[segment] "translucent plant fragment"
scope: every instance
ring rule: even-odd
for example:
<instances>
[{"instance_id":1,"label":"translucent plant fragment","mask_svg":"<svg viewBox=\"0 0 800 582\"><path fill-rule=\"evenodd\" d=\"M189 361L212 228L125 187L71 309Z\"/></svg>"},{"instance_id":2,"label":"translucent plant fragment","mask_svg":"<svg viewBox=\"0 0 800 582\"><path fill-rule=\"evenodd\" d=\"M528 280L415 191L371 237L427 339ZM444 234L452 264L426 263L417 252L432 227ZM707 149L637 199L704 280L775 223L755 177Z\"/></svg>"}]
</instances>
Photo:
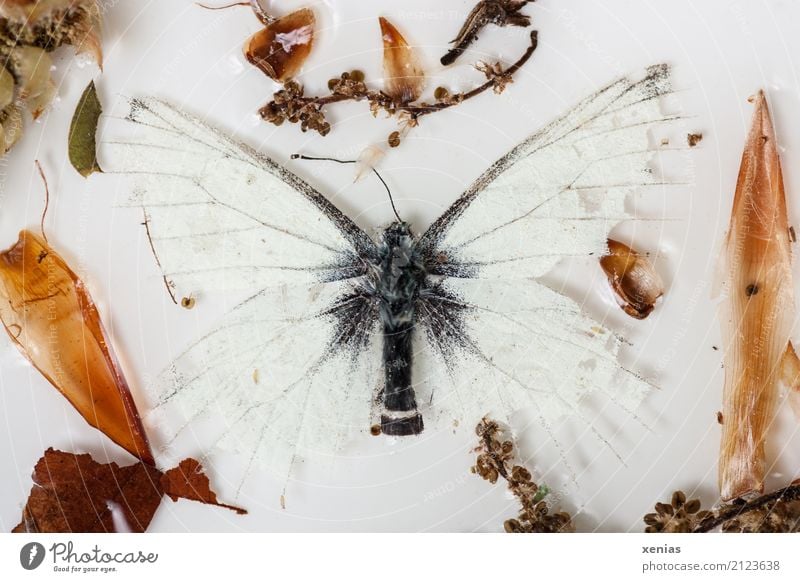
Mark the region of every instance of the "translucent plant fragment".
<instances>
[{"instance_id":1,"label":"translucent plant fragment","mask_svg":"<svg viewBox=\"0 0 800 582\"><path fill-rule=\"evenodd\" d=\"M767 431L773 418L782 360L786 351L794 318L794 304L790 241L785 196L777 143L765 96L761 91L754 99L755 111L750 132L746 142L735 193L730 225L721 260L720 275L724 299L720 307L725 359L722 438L719 462L719 485L722 498L727 500L763 490L766 467L765 442Z\"/></svg>"},{"instance_id":2,"label":"translucent plant fragment","mask_svg":"<svg viewBox=\"0 0 800 582\"><path fill-rule=\"evenodd\" d=\"M312 10L304 8L270 22L261 30L250 37L243 48L248 61L276 81L284 82L296 76L310 53L313 45L315 26L315 18Z\"/></svg>"},{"instance_id":3,"label":"translucent plant fragment","mask_svg":"<svg viewBox=\"0 0 800 582\"><path fill-rule=\"evenodd\" d=\"M142 423L129 389L103 327L96 307L83 282L44 239L29 231L21 231L17 243L0 255L0 318L11 339L25 356L73 405L89 424L97 428L126 450L148 464L153 464L154 460Z\"/></svg>"},{"instance_id":4,"label":"translucent plant fragment","mask_svg":"<svg viewBox=\"0 0 800 582\"><path fill-rule=\"evenodd\" d=\"M800 360L791 342L790 342L782 359L781 364L781 380L787 392L787 398L796 418L800 421Z\"/></svg>"},{"instance_id":5,"label":"translucent plant fragment","mask_svg":"<svg viewBox=\"0 0 800 582\"><path fill-rule=\"evenodd\" d=\"M600 259L600 264L608 278L610 284L616 295L621 308L630 316L639 319L644 319L652 312L658 299L664 294L664 284L651 262L647 258L621 242L609 238L608 243L609 253Z\"/></svg>"},{"instance_id":6,"label":"translucent plant fragment","mask_svg":"<svg viewBox=\"0 0 800 582\"><path fill-rule=\"evenodd\" d=\"M78 455L51 449L47 450L35 466L33 474L34 485L24 508L21 522L14 529L12 533L141 533L147 530L164 496L168 496L174 501L185 499L226 508L241 514L247 513L244 509L219 503L199 462L193 459L185 459L177 467L164 472L152 466L142 463L121 467L114 463L103 464L96 461L88 454Z\"/></svg>"},{"instance_id":7,"label":"translucent plant fragment","mask_svg":"<svg viewBox=\"0 0 800 582\"><path fill-rule=\"evenodd\" d=\"M420 97L425 83L425 72L416 51L410 46L394 25L382 16L379 20L380 24L384 50L383 62L384 72L384 92L392 98L395 102L403 104L415 101Z\"/></svg>"}]
</instances>

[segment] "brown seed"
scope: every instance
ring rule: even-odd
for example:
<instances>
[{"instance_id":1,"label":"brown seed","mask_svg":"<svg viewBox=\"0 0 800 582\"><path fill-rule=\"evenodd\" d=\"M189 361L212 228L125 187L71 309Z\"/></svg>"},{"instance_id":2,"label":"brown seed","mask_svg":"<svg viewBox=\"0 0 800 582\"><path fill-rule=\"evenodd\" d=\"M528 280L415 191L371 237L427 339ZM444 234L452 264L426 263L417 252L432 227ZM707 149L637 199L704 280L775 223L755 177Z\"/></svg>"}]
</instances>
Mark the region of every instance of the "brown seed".
<instances>
[{"instance_id":1,"label":"brown seed","mask_svg":"<svg viewBox=\"0 0 800 582\"><path fill-rule=\"evenodd\" d=\"M339 78L333 78L328 81L328 90L333 91L335 87L339 84L340 80Z\"/></svg>"},{"instance_id":2,"label":"brown seed","mask_svg":"<svg viewBox=\"0 0 800 582\"><path fill-rule=\"evenodd\" d=\"M381 427L379 424L375 424L371 426L370 431L371 435L373 436L377 436L381 435L382 432Z\"/></svg>"},{"instance_id":3,"label":"brown seed","mask_svg":"<svg viewBox=\"0 0 800 582\"><path fill-rule=\"evenodd\" d=\"M365 79L365 74L360 70L354 70L350 72L350 77L353 81L358 82L363 82Z\"/></svg>"},{"instance_id":4,"label":"brown seed","mask_svg":"<svg viewBox=\"0 0 800 582\"><path fill-rule=\"evenodd\" d=\"M690 147L694 147L703 139L703 135L699 133L692 133L687 135L687 142Z\"/></svg>"},{"instance_id":5,"label":"brown seed","mask_svg":"<svg viewBox=\"0 0 800 582\"><path fill-rule=\"evenodd\" d=\"M701 503L699 499L695 499L688 501L685 505L685 509L686 513L691 514L695 514L699 511L701 507Z\"/></svg>"},{"instance_id":6,"label":"brown seed","mask_svg":"<svg viewBox=\"0 0 800 582\"><path fill-rule=\"evenodd\" d=\"M721 411L718 411L716 417L717 415L717 421L720 425L724 424L724 420L723 415Z\"/></svg>"},{"instance_id":7,"label":"brown seed","mask_svg":"<svg viewBox=\"0 0 800 582\"><path fill-rule=\"evenodd\" d=\"M194 297L190 295L191 296L185 297L184 296L181 300L181 306L186 309L189 310L193 309L196 303L196 301Z\"/></svg>"},{"instance_id":8,"label":"brown seed","mask_svg":"<svg viewBox=\"0 0 800 582\"><path fill-rule=\"evenodd\" d=\"M755 295L759 292L759 288L757 284L751 284L746 287L746 293L748 297L754 296Z\"/></svg>"},{"instance_id":9,"label":"brown seed","mask_svg":"<svg viewBox=\"0 0 800 582\"><path fill-rule=\"evenodd\" d=\"M399 131L394 131L389 135L388 140L388 145L393 148L398 147L401 141Z\"/></svg>"}]
</instances>

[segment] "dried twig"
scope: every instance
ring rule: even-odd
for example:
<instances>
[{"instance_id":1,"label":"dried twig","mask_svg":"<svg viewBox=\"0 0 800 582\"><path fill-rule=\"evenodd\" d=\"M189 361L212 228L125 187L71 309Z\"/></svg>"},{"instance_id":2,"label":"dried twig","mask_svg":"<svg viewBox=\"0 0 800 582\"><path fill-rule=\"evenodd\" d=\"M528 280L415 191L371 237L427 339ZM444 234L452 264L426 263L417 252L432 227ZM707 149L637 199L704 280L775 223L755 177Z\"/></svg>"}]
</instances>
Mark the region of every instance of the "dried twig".
<instances>
[{"instance_id":1,"label":"dried twig","mask_svg":"<svg viewBox=\"0 0 800 582\"><path fill-rule=\"evenodd\" d=\"M481 30L490 23L501 27L510 26L526 27L530 25L530 16L519 13L523 6L535 0L481 0L471 11L455 39L451 43L455 46L441 58L441 63L446 66L452 64L478 37Z\"/></svg>"},{"instance_id":2,"label":"dried twig","mask_svg":"<svg viewBox=\"0 0 800 582\"><path fill-rule=\"evenodd\" d=\"M657 503L654 513L647 514L644 518L647 533L708 533L720 528L724 532L792 533L800 531L800 483L796 482L789 486L761 496L750 501L739 499L711 511L701 509L701 502L696 499L687 502L684 492L678 491L674 493L670 504Z\"/></svg>"},{"instance_id":3,"label":"dried twig","mask_svg":"<svg viewBox=\"0 0 800 582\"><path fill-rule=\"evenodd\" d=\"M305 96L303 87L296 81L288 81L282 89L273 95L273 100L260 109L259 114L268 122L279 125L286 121L300 124L302 131L314 130L324 136L330 132L331 126L325 116L324 107L331 104L348 101L368 101L374 116L382 110L391 116L399 116L405 125L414 127L420 117L447 109L479 95L490 88L499 93L511 82L514 74L530 59L537 47L538 41L537 31L531 31L529 47L516 62L504 69L499 63L493 64L482 63L477 66L487 77L486 82L465 93L451 94L441 87L435 92L436 103L419 102L399 103L383 91L369 89L365 82L363 73L359 71L345 72L340 77L329 80L330 94L316 97Z\"/></svg>"}]
</instances>

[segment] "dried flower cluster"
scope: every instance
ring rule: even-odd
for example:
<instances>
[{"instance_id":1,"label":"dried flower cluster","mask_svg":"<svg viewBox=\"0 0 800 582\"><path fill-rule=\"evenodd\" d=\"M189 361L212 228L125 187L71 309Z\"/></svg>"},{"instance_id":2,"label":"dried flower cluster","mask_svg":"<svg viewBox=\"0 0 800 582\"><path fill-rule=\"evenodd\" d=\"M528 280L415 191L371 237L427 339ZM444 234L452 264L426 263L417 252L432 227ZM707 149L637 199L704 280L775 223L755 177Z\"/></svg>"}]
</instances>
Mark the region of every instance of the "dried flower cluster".
<instances>
[{"instance_id":1,"label":"dried flower cluster","mask_svg":"<svg viewBox=\"0 0 800 582\"><path fill-rule=\"evenodd\" d=\"M72 45L80 52L87 52L101 65L102 59L100 40L100 24L101 16L97 0L6 0L0 3L0 155L10 150L22 134L22 110L26 107L36 119L50 103L55 93L55 86L50 76L52 63L49 53L65 44Z\"/></svg>"},{"instance_id":2,"label":"dried flower cluster","mask_svg":"<svg viewBox=\"0 0 800 582\"><path fill-rule=\"evenodd\" d=\"M670 504L656 503L655 512L644 515L645 533L701 533L710 532L720 528L722 532L747 533L800 533L800 484L794 484L785 488L749 501L738 499L713 510L702 510L700 501L696 499L687 502L684 492L679 491L674 492Z\"/></svg>"},{"instance_id":3,"label":"dried flower cluster","mask_svg":"<svg viewBox=\"0 0 800 582\"><path fill-rule=\"evenodd\" d=\"M477 460L471 471L494 485L501 476L507 483L509 489L522 505L518 517L506 520L504 524L505 531L509 533L557 533L574 531L571 515L565 512L552 513L545 499L549 492L548 487L534 483L530 471L523 466L514 463L515 456L514 445L512 441L504 438L503 431L497 422L484 417L475 429L480 440L479 445L475 450L478 454Z\"/></svg>"},{"instance_id":4,"label":"dried flower cluster","mask_svg":"<svg viewBox=\"0 0 800 582\"><path fill-rule=\"evenodd\" d=\"M671 503L656 503L655 512L645 515L644 521L647 525L645 533L688 533L696 530L704 521L713 516L709 511L701 510L701 502L697 499L687 501L685 494L681 491L677 491L672 494Z\"/></svg>"}]
</instances>

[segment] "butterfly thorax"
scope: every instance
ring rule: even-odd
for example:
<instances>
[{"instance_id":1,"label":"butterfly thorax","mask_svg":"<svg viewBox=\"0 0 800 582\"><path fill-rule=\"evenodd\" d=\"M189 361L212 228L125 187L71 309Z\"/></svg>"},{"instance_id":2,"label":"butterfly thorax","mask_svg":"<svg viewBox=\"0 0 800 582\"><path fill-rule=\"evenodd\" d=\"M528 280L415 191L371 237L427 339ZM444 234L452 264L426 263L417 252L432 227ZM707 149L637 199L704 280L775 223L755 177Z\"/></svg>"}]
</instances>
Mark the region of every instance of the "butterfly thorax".
<instances>
[{"instance_id":1,"label":"butterfly thorax","mask_svg":"<svg viewBox=\"0 0 800 582\"><path fill-rule=\"evenodd\" d=\"M420 289L425 279L425 272L423 260L415 247L415 242L407 223L395 222L384 231L379 249L379 263L376 275L375 288L380 301L380 315L382 323L387 330L397 331L413 325L415 303L419 295Z\"/></svg>"},{"instance_id":2,"label":"butterfly thorax","mask_svg":"<svg viewBox=\"0 0 800 582\"><path fill-rule=\"evenodd\" d=\"M417 249L408 224L403 222L392 223L384 232L379 249L377 268L374 273L375 290L379 304L379 312L384 335L383 358L385 377L383 396L384 410L381 420L383 433L399 436L417 434L423 429L422 418L417 411L417 405L411 381L411 345L415 314L415 308L426 274L422 257Z\"/></svg>"}]
</instances>

